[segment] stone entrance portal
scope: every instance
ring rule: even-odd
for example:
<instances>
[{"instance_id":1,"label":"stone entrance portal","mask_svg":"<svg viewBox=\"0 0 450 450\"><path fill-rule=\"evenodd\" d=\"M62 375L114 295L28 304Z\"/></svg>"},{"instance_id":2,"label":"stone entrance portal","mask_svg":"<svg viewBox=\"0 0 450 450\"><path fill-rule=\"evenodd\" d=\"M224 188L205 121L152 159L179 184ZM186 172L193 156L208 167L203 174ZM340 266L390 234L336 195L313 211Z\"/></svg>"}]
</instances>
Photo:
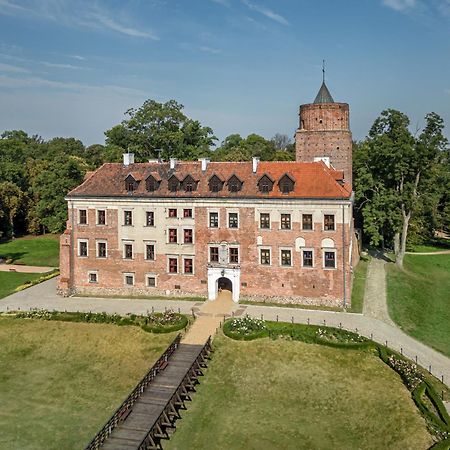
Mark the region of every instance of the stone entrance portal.
<instances>
[{"instance_id":1,"label":"stone entrance portal","mask_svg":"<svg viewBox=\"0 0 450 450\"><path fill-rule=\"evenodd\" d=\"M216 300L220 288L232 292L232 300L237 303L239 299L240 283L240 268L231 268L209 267L208 270L208 300Z\"/></svg>"}]
</instances>

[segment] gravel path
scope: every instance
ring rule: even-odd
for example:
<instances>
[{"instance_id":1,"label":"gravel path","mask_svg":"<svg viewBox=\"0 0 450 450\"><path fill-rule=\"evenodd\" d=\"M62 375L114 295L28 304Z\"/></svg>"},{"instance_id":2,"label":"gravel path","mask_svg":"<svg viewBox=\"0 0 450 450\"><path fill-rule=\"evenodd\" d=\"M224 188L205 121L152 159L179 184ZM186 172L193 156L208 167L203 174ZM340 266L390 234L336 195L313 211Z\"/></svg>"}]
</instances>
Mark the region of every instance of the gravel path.
<instances>
[{"instance_id":1,"label":"gravel path","mask_svg":"<svg viewBox=\"0 0 450 450\"><path fill-rule=\"evenodd\" d=\"M17 265L13 264L0 264L0 271L6 272L10 272L33 273L43 273L51 271L55 269L56 268L51 267L37 266Z\"/></svg>"}]
</instances>

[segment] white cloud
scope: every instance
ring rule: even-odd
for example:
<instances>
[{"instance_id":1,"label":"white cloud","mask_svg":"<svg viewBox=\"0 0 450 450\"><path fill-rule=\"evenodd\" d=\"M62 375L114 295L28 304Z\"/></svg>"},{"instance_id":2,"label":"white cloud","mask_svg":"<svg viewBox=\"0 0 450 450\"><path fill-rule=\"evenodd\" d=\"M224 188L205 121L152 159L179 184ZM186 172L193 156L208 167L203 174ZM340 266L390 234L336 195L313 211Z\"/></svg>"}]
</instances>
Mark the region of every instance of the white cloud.
<instances>
[{"instance_id":1,"label":"white cloud","mask_svg":"<svg viewBox=\"0 0 450 450\"><path fill-rule=\"evenodd\" d=\"M30 73L30 71L29 70L22 67L10 65L8 64L0 63L0 72L19 73Z\"/></svg>"},{"instance_id":2,"label":"white cloud","mask_svg":"<svg viewBox=\"0 0 450 450\"><path fill-rule=\"evenodd\" d=\"M286 18L281 15L276 13L270 9L262 5L256 4L251 2L247 0L242 0L245 5L249 8L263 15L268 18L281 24L287 26L291 25L290 24Z\"/></svg>"},{"instance_id":3,"label":"white cloud","mask_svg":"<svg viewBox=\"0 0 450 450\"><path fill-rule=\"evenodd\" d=\"M87 59L86 58L80 55L65 55L68 57L79 61L83 61Z\"/></svg>"},{"instance_id":4,"label":"white cloud","mask_svg":"<svg viewBox=\"0 0 450 450\"><path fill-rule=\"evenodd\" d=\"M397 11L403 11L414 8L417 4L417 0L383 0L383 5L387 6L388 7Z\"/></svg>"},{"instance_id":5,"label":"white cloud","mask_svg":"<svg viewBox=\"0 0 450 450\"><path fill-rule=\"evenodd\" d=\"M85 68L83 67L70 64L54 63L49 62L45 61L40 61L40 63L47 67L64 69L77 70L85 70Z\"/></svg>"}]
</instances>

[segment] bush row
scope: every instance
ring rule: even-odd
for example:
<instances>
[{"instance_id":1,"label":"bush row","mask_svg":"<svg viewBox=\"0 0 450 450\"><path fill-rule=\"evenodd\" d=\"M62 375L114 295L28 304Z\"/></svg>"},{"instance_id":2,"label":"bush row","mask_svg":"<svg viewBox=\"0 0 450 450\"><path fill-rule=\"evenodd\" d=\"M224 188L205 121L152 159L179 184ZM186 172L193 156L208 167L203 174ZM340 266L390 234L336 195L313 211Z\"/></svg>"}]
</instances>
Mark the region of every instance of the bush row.
<instances>
[{"instance_id":1,"label":"bush row","mask_svg":"<svg viewBox=\"0 0 450 450\"><path fill-rule=\"evenodd\" d=\"M18 292L48 280L59 275L60 273L58 269L56 269L52 271L47 273L36 279L27 281L21 285L18 286L15 290L15 292Z\"/></svg>"},{"instance_id":2,"label":"bush row","mask_svg":"<svg viewBox=\"0 0 450 450\"><path fill-rule=\"evenodd\" d=\"M303 342L343 348L364 348L377 352L381 360L399 374L406 387L410 390L413 400L426 421L428 428L438 442L432 446L432 450L450 450L450 417L443 403L431 382L431 377L409 360L386 347L381 346L359 334L337 328L300 324L294 324L264 321L247 316L240 318L230 319L224 323L223 330L225 335L231 338L239 340L252 340L265 337L275 338L286 338Z\"/></svg>"},{"instance_id":3,"label":"bush row","mask_svg":"<svg viewBox=\"0 0 450 450\"><path fill-rule=\"evenodd\" d=\"M180 330L186 327L189 322L187 316L168 310L163 313L149 313L146 315L141 315L129 314L125 316L121 316L117 314L97 313L47 311L47 310L38 309L34 310L14 313L14 317L19 318L29 318L45 320L73 322L98 323L104 323L122 326L128 325L141 327L145 332L160 333L167 333Z\"/></svg>"}]
</instances>

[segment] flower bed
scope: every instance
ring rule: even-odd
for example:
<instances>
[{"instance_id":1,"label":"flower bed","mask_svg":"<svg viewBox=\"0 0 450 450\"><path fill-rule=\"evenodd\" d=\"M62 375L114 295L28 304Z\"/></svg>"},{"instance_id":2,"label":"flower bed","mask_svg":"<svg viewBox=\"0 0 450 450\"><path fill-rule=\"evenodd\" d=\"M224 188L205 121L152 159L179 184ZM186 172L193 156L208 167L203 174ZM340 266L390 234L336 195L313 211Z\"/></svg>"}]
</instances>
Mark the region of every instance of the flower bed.
<instances>
[{"instance_id":1,"label":"flower bed","mask_svg":"<svg viewBox=\"0 0 450 450\"><path fill-rule=\"evenodd\" d=\"M102 323L113 324L122 326L127 325L137 326L141 327L144 331L158 333L166 333L180 330L186 327L189 323L188 318L184 315L176 313L172 310L168 310L163 313L150 313L146 315L139 315L131 314L124 316L116 314L99 313L67 312L50 311L37 309L28 311L11 313L17 318L26 318L46 320L93 323Z\"/></svg>"}]
</instances>

